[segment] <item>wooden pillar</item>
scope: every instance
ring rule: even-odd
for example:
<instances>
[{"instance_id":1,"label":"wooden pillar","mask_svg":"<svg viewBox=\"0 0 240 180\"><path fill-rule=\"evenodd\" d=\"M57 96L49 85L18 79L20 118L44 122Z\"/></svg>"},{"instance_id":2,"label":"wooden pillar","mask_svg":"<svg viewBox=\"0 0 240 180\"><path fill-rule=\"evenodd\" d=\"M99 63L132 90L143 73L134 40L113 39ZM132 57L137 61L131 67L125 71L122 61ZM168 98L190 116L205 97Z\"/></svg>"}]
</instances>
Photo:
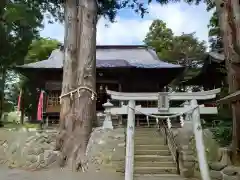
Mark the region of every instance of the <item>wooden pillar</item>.
<instances>
[{"instance_id":1,"label":"wooden pillar","mask_svg":"<svg viewBox=\"0 0 240 180\"><path fill-rule=\"evenodd\" d=\"M232 103L232 117L233 121L232 128L233 126L232 133L232 145L234 158L233 159L237 161L240 159L240 105L239 101L235 101L237 102ZM231 82L229 84L229 90L231 93L236 92L239 88L240 86L238 81L236 77L237 73L236 74L232 66L229 66L229 68L230 78L229 78ZM240 68L238 66L237 69L239 73Z\"/></svg>"},{"instance_id":2,"label":"wooden pillar","mask_svg":"<svg viewBox=\"0 0 240 180\"><path fill-rule=\"evenodd\" d=\"M25 97L25 92L26 91L22 90L21 96L20 99L21 97L20 104L20 113L21 111L20 116L20 124L22 124L23 126L24 122L25 110L25 105L24 107L25 103L24 102L25 100L24 95Z\"/></svg>"}]
</instances>

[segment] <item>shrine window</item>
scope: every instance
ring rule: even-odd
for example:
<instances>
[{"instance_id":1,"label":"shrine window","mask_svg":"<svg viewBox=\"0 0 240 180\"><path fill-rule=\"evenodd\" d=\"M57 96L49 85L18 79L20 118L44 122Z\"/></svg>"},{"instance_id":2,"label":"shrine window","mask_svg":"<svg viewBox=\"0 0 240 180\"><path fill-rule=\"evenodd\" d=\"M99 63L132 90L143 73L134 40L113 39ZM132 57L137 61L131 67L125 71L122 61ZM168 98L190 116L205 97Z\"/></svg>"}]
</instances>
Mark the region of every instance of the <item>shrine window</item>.
<instances>
[{"instance_id":1,"label":"shrine window","mask_svg":"<svg viewBox=\"0 0 240 180\"><path fill-rule=\"evenodd\" d=\"M60 91L52 91L48 92L47 102L47 106L56 106L60 105L60 98L59 97L61 93Z\"/></svg>"}]
</instances>

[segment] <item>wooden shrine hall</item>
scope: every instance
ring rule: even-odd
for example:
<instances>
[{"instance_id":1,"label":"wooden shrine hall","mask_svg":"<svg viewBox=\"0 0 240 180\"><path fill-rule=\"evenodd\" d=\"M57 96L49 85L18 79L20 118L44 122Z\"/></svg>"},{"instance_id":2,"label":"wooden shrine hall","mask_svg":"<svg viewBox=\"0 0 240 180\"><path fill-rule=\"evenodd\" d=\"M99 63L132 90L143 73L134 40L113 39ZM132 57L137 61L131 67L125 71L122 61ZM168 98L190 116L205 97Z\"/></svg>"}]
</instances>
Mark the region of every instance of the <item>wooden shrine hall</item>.
<instances>
[{"instance_id":1,"label":"wooden shrine hall","mask_svg":"<svg viewBox=\"0 0 240 180\"><path fill-rule=\"evenodd\" d=\"M102 105L107 101L106 89L121 92L158 92L163 91L163 88L171 82L177 76L183 72L184 68L183 66L167 63L160 60L154 50L146 46L126 45L113 45L105 46L96 46L96 63L97 67L96 72L96 90L98 95L97 106L97 111L102 111L103 109ZM37 93L37 89L45 90L44 109L45 115L59 118L60 106L59 96L61 95L61 87L63 72L63 48L60 48L53 51L49 58L45 60L16 67L16 70L28 78L34 88L32 93ZM146 101L140 103L144 106L154 106L154 102ZM32 114L36 114L37 110L33 110Z\"/></svg>"}]
</instances>

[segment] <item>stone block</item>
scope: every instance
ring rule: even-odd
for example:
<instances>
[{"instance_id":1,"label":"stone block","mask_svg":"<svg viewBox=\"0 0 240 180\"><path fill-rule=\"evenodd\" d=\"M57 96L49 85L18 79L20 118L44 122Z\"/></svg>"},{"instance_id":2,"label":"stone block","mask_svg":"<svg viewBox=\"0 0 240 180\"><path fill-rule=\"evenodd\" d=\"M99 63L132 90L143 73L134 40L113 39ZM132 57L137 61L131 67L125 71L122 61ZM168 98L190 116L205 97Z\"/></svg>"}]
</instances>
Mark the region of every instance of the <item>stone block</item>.
<instances>
[{"instance_id":1,"label":"stone block","mask_svg":"<svg viewBox=\"0 0 240 180\"><path fill-rule=\"evenodd\" d=\"M38 155L42 153L44 153L44 149L42 147L38 147L34 149L34 155Z\"/></svg>"},{"instance_id":2,"label":"stone block","mask_svg":"<svg viewBox=\"0 0 240 180\"><path fill-rule=\"evenodd\" d=\"M32 163L34 163L38 161L38 160L37 156L33 155L28 155L30 156L27 156L26 160Z\"/></svg>"},{"instance_id":3,"label":"stone block","mask_svg":"<svg viewBox=\"0 0 240 180\"><path fill-rule=\"evenodd\" d=\"M60 153L56 152L53 151L46 160L46 164L47 166L53 164L55 161L56 163L59 156L59 154Z\"/></svg>"},{"instance_id":4,"label":"stone block","mask_svg":"<svg viewBox=\"0 0 240 180\"><path fill-rule=\"evenodd\" d=\"M239 180L239 176L235 175L234 176L230 176L225 174L223 174L223 180Z\"/></svg>"},{"instance_id":5,"label":"stone block","mask_svg":"<svg viewBox=\"0 0 240 180\"><path fill-rule=\"evenodd\" d=\"M180 152L184 155L194 155L194 152L191 150L183 150Z\"/></svg>"},{"instance_id":6,"label":"stone block","mask_svg":"<svg viewBox=\"0 0 240 180\"><path fill-rule=\"evenodd\" d=\"M185 178L189 178L194 176L194 170L192 169L182 168L184 169L180 169L180 175Z\"/></svg>"},{"instance_id":7,"label":"stone block","mask_svg":"<svg viewBox=\"0 0 240 180\"><path fill-rule=\"evenodd\" d=\"M45 162L44 157L44 153L43 153L39 155L38 156L38 161L40 164L44 164Z\"/></svg>"},{"instance_id":8,"label":"stone block","mask_svg":"<svg viewBox=\"0 0 240 180\"><path fill-rule=\"evenodd\" d=\"M195 160L195 156L191 155L182 154L182 159L183 161L194 162Z\"/></svg>"},{"instance_id":9,"label":"stone block","mask_svg":"<svg viewBox=\"0 0 240 180\"><path fill-rule=\"evenodd\" d=\"M35 152L34 149L31 148L27 150L27 155L34 155Z\"/></svg>"},{"instance_id":10,"label":"stone block","mask_svg":"<svg viewBox=\"0 0 240 180\"><path fill-rule=\"evenodd\" d=\"M223 176L221 171L210 170L210 176L212 180L222 180Z\"/></svg>"},{"instance_id":11,"label":"stone block","mask_svg":"<svg viewBox=\"0 0 240 180\"><path fill-rule=\"evenodd\" d=\"M227 166L219 162L214 162L209 164L209 168L212 170L220 171L226 167Z\"/></svg>"},{"instance_id":12,"label":"stone block","mask_svg":"<svg viewBox=\"0 0 240 180\"><path fill-rule=\"evenodd\" d=\"M184 162L183 163L183 167L186 168L193 168L193 170L195 166L195 162L190 162L186 161Z\"/></svg>"},{"instance_id":13,"label":"stone block","mask_svg":"<svg viewBox=\"0 0 240 180\"><path fill-rule=\"evenodd\" d=\"M226 167L222 170L223 174L230 176L233 176L238 174L239 170L237 167L232 166L228 166Z\"/></svg>"},{"instance_id":14,"label":"stone block","mask_svg":"<svg viewBox=\"0 0 240 180\"><path fill-rule=\"evenodd\" d=\"M39 164L40 163L36 162L31 164L28 166L29 169L34 170L38 168L39 166Z\"/></svg>"}]
</instances>

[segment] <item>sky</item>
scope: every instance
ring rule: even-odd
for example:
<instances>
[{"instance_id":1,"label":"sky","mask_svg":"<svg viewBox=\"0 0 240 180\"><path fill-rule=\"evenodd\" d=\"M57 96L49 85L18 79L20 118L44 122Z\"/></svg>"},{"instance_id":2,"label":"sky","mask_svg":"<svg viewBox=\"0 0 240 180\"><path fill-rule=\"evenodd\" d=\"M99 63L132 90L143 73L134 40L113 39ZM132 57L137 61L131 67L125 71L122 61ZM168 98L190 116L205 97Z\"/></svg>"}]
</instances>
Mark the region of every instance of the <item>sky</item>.
<instances>
[{"instance_id":1,"label":"sky","mask_svg":"<svg viewBox=\"0 0 240 180\"><path fill-rule=\"evenodd\" d=\"M138 14L134 13L131 9L125 9L120 11L117 16L115 23L111 23L107 20L103 18L100 19L97 25L97 45L138 45L142 44L145 37L153 20L158 19L162 20L166 23L168 28L171 28L175 35L179 35L183 33L189 33L196 32L196 36L201 40L208 41L208 25L212 12L206 12L206 4L194 5L188 5L185 3L175 3L167 5L162 6L156 3L152 3L148 8L149 13L142 18ZM49 25L45 19L44 24L44 28L41 32L41 36L56 39L63 42L64 36L64 29L63 25L58 23L50 24Z\"/></svg>"}]
</instances>

